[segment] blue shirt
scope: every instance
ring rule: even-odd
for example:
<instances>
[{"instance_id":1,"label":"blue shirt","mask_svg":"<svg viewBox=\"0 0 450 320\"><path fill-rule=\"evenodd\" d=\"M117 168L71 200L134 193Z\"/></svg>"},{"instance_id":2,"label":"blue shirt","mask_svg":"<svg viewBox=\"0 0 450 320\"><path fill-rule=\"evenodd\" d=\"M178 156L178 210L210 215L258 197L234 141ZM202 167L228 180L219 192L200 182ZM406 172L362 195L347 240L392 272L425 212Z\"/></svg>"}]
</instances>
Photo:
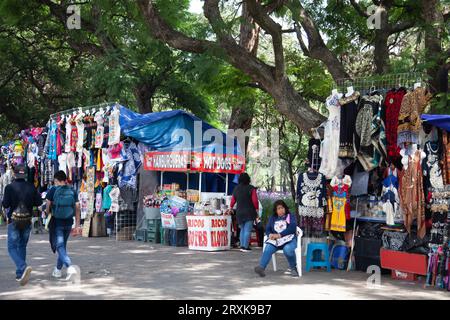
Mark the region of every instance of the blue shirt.
<instances>
[{"instance_id":1,"label":"blue shirt","mask_svg":"<svg viewBox=\"0 0 450 320\"><path fill-rule=\"evenodd\" d=\"M275 229L275 222L281 220L286 220L289 214L291 220L287 224L287 228L279 234L283 237L287 235L293 234L296 235L297 222L295 214L290 213L285 215L283 217L279 217L275 214L270 217L266 227L266 235L272 234L276 234L278 233Z\"/></svg>"}]
</instances>

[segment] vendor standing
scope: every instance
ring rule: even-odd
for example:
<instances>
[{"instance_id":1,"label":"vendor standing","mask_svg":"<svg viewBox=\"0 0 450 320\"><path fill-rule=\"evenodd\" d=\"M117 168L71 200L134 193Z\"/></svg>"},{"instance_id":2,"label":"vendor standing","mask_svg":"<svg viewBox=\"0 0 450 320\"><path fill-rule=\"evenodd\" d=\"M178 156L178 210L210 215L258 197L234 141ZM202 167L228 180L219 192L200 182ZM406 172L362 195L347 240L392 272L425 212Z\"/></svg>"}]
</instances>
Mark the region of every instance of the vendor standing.
<instances>
[{"instance_id":1,"label":"vendor standing","mask_svg":"<svg viewBox=\"0 0 450 320\"><path fill-rule=\"evenodd\" d=\"M253 226L253 224L257 217L257 212L259 208L258 199L255 187L250 184L250 176L246 173L239 174L238 185L234 188L230 206L232 209L236 203L236 216L240 231L240 249L242 252L246 252L250 251L250 238Z\"/></svg>"}]
</instances>

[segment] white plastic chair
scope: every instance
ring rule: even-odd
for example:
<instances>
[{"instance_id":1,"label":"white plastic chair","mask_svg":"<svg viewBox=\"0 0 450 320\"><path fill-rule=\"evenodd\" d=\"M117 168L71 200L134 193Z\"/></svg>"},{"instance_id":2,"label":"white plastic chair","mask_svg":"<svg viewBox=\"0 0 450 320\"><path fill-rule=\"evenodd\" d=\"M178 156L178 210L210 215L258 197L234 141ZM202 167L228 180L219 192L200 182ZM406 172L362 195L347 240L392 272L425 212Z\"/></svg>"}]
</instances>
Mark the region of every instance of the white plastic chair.
<instances>
[{"instance_id":1,"label":"white plastic chair","mask_svg":"<svg viewBox=\"0 0 450 320\"><path fill-rule=\"evenodd\" d=\"M303 232L298 226L296 231L297 235L297 247L295 250L296 259L297 265L297 270L300 278L302 275L302 253L301 240L303 236ZM284 250L280 249L273 254L272 257L273 268L275 272L277 271L277 267L276 256L277 253L282 253L283 255L283 251ZM266 244L267 239L268 241L268 236L266 235L264 236L263 251L264 251Z\"/></svg>"}]
</instances>

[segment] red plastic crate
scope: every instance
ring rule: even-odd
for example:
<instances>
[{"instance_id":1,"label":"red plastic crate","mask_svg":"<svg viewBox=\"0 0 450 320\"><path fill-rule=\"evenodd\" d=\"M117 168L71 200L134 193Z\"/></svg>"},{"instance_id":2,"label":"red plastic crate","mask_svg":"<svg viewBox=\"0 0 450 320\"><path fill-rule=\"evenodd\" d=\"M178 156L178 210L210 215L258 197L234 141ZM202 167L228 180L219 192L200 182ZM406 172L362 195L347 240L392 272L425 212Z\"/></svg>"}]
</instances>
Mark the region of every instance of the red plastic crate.
<instances>
[{"instance_id":1,"label":"red plastic crate","mask_svg":"<svg viewBox=\"0 0 450 320\"><path fill-rule=\"evenodd\" d=\"M397 270L391 270L391 277L392 279L410 281L416 281L417 279L417 275L412 273L399 271Z\"/></svg>"},{"instance_id":2,"label":"red plastic crate","mask_svg":"<svg viewBox=\"0 0 450 320\"><path fill-rule=\"evenodd\" d=\"M427 269L428 257L425 255L417 254L381 249L380 252L381 264L382 268L400 271L406 273L410 273L416 275L427 275Z\"/></svg>"}]
</instances>

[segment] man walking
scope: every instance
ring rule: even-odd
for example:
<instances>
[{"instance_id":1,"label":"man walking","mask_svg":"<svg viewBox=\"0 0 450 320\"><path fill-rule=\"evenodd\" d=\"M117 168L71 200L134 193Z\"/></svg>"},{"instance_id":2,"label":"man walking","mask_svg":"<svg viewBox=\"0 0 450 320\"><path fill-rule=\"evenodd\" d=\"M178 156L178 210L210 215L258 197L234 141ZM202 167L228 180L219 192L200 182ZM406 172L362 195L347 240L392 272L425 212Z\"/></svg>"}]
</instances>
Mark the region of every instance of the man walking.
<instances>
[{"instance_id":1,"label":"man walking","mask_svg":"<svg viewBox=\"0 0 450 320\"><path fill-rule=\"evenodd\" d=\"M66 280L70 280L77 272L75 268L71 265L71 260L67 253L67 242L72 229L74 214L76 219L76 226L78 229L80 222L80 207L76 193L71 186L67 185L67 176L63 171L59 171L54 175L55 186L49 190L46 197L47 201L47 210L51 210L52 216L49 226L50 240L52 246L52 250L58 254L57 265L53 271L52 276L56 278L61 278L63 265L67 267L67 275Z\"/></svg>"},{"instance_id":2,"label":"man walking","mask_svg":"<svg viewBox=\"0 0 450 320\"><path fill-rule=\"evenodd\" d=\"M8 250L9 254L16 266L16 280L23 286L28 283L32 268L26 264L26 250L32 226L31 227L32 211L34 206L39 206L43 203L41 197L33 184L24 180L27 176L25 165L17 165L14 169L14 181L6 187L2 204L7 211L8 235Z\"/></svg>"}]
</instances>

